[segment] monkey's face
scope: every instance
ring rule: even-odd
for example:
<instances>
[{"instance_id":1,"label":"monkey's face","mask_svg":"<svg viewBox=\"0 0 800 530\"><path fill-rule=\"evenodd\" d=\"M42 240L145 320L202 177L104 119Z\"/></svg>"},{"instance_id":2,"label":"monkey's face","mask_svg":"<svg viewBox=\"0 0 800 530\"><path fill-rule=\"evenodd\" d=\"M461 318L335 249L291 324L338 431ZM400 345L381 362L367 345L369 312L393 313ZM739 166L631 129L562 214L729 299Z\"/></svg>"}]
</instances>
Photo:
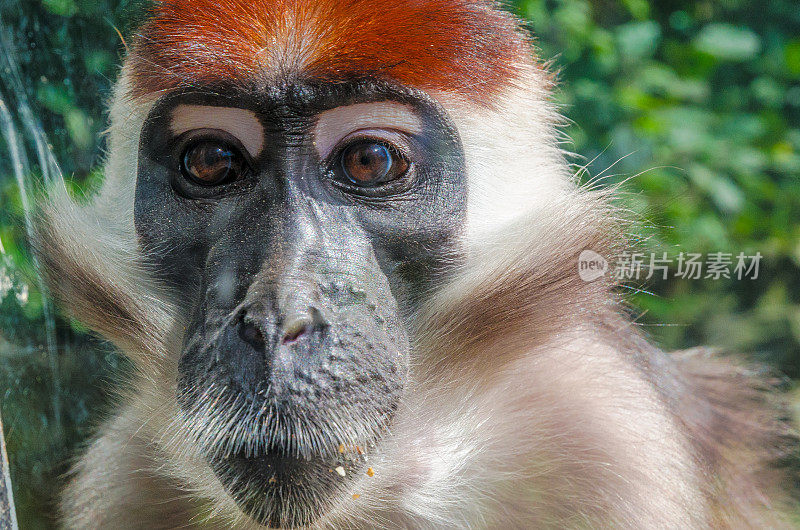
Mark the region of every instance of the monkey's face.
<instances>
[{"instance_id":1,"label":"monkey's face","mask_svg":"<svg viewBox=\"0 0 800 530\"><path fill-rule=\"evenodd\" d=\"M337 502L349 496L353 478L362 476L369 458L375 454L402 395L409 365L409 321L418 300L408 294L424 292L427 280L452 256L465 215L466 187L463 156L457 134L442 110L426 96L373 82L329 85L296 83L265 89L217 86L166 96L152 110L141 135L134 218L142 249L182 312L185 328L182 351L174 353L178 364L177 397L183 424L223 486L244 512L261 524L292 526L309 524Z\"/></svg>"}]
</instances>

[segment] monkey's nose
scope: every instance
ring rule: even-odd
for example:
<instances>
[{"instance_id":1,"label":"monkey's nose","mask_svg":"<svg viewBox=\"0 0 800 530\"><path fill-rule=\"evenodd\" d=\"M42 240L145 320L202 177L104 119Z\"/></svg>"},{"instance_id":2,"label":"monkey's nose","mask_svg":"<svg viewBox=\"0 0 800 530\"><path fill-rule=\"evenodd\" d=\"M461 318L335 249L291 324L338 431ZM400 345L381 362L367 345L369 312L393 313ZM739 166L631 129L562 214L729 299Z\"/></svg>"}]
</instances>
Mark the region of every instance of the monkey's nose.
<instances>
[{"instance_id":1,"label":"monkey's nose","mask_svg":"<svg viewBox=\"0 0 800 530\"><path fill-rule=\"evenodd\" d=\"M262 311L251 309L244 312L238 326L239 338L258 351L264 351L268 344L290 345L305 340L310 340L324 330L326 324L319 311L314 306L303 309L295 309L282 318L274 319L262 314ZM279 324L269 324L277 320Z\"/></svg>"},{"instance_id":2,"label":"monkey's nose","mask_svg":"<svg viewBox=\"0 0 800 530\"><path fill-rule=\"evenodd\" d=\"M264 335L258 326L250 322L243 321L239 322L238 331L240 338L258 351L263 351L265 347L266 343Z\"/></svg>"},{"instance_id":3,"label":"monkey's nose","mask_svg":"<svg viewBox=\"0 0 800 530\"><path fill-rule=\"evenodd\" d=\"M310 311L306 312L293 313L286 318L282 328L282 336L281 343L286 344L294 342L299 340L310 333L314 324L314 320Z\"/></svg>"},{"instance_id":4,"label":"monkey's nose","mask_svg":"<svg viewBox=\"0 0 800 530\"><path fill-rule=\"evenodd\" d=\"M327 348L328 326L316 309L305 301L298 301L296 305L282 315L260 303L253 304L242 309L237 322L227 325L217 347L217 362L224 366L223 370L232 377L243 391L254 395L268 387L271 396L280 399L312 392L311 388L301 377L312 378L317 366L328 359L329 353Z\"/></svg>"}]
</instances>

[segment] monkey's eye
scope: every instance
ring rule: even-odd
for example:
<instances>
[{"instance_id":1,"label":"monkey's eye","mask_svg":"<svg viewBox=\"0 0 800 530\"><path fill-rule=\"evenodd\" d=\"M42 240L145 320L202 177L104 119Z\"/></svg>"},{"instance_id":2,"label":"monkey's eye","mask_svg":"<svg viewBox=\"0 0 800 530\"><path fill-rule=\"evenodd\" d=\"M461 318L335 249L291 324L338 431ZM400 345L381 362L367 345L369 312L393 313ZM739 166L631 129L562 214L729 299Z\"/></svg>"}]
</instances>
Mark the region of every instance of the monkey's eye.
<instances>
[{"instance_id":1,"label":"monkey's eye","mask_svg":"<svg viewBox=\"0 0 800 530\"><path fill-rule=\"evenodd\" d=\"M190 181L201 186L215 186L231 182L239 178L246 166L244 158L238 150L224 142L212 140L201 140L188 146L181 157L181 173Z\"/></svg>"},{"instance_id":2,"label":"monkey's eye","mask_svg":"<svg viewBox=\"0 0 800 530\"><path fill-rule=\"evenodd\" d=\"M362 187L375 187L393 180L405 174L409 167L409 162L394 146L373 140L362 140L351 144L343 149L339 157L341 170L345 178L352 184Z\"/></svg>"}]
</instances>

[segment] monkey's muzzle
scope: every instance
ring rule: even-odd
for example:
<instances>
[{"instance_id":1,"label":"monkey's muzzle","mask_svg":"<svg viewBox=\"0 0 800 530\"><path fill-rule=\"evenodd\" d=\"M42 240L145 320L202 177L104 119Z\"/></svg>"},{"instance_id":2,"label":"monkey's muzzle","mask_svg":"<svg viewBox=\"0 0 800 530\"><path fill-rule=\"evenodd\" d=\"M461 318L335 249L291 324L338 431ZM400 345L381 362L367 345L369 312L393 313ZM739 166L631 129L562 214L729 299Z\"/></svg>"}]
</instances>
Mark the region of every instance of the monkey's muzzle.
<instances>
[{"instance_id":1,"label":"monkey's muzzle","mask_svg":"<svg viewBox=\"0 0 800 530\"><path fill-rule=\"evenodd\" d=\"M243 511L260 524L285 527L307 525L323 514L339 495L347 495L351 477L360 475L399 401L406 372L408 343L386 284L380 282L357 282L334 273L300 281L295 279L283 287L253 283L243 301L225 315L215 307L202 307L203 319L191 328L179 369L178 402L193 443L198 445L218 479Z\"/></svg>"}]
</instances>

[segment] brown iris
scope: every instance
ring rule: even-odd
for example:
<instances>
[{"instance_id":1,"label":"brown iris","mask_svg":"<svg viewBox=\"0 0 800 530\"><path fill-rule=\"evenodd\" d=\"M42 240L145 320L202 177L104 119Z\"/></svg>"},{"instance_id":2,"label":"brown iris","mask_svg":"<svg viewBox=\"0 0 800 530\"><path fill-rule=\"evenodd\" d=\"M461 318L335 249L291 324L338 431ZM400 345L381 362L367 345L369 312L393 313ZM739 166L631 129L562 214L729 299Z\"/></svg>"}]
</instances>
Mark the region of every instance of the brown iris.
<instances>
[{"instance_id":1,"label":"brown iris","mask_svg":"<svg viewBox=\"0 0 800 530\"><path fill-rule=\"evenodd\" d=\"M350 145L342 152L341 159L342 170L349 181L353 184L367 187L376 186L390 181L404 174L408 168L408 161L397 153L395 149L381 143L373 141L362 141Z\"/></svg>"},{"instance_id":2,"label":"brown iris","mask_svg":"<svg viewBox=\"0 0 800 530\"><path fill-rule=\"evenodd\" d=\"M181 171L190 181L203 186L213 186L218 185L236 180L243 169L244 163L242 155L236 150L224 143L217 141L200 141L189 146L184 153L181 164Z\"/></svg>"}]
</instances>

